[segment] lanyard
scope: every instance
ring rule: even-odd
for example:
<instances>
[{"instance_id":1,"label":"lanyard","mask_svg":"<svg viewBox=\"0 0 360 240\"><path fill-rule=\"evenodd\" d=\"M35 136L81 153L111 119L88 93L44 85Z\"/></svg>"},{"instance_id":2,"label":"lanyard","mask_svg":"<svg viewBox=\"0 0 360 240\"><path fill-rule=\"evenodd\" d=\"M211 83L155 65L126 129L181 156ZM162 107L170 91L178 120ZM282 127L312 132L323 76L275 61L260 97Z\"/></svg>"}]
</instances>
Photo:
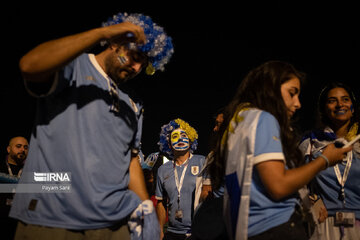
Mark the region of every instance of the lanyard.
<instances>
[{"instance_id":1,"label":"lanyard","mask_svg":"<svg viewBox=\"0 0 360 240\"><path fill-rule=\"evenodd\" d=\"M345 205L345 193L344 189L345 183L346 183L350 168L351 168L352 160L352 152L348 153L350 154L348 158L346 166L342 177L338 166L339 165L334 166L334 170L338 181L341 187L340 198L343 202Z\"/></svg>"},{"instance_id":2,"label":"lanyard","mask_svg":"<svg viewBox=\"0 0 360 240\"><path fill-rule=\"evenodd\" d=\"M184 165L185 164L185 166L183 170L181 176L179 181L179 179L178 174L176 168L176 164L174 164L174 168L175 182L177 188L178 194L178 203L180 200L180 195L181 189L183 185L184 177L188 166L188 162L189 158L188 160L187 158L186 163L182 164Z\"/></svg>"},{"instance_id":3,"label":"lanyard","mask_svg":"<svg viewBox=\"0 0 360 240\"><path fill-rule=\"evenodd\" d=\"M6 163L8 170L10 176L14 176L12 172L11 168L7 160L6 159ZM17 176L18 177L20 177L22 172L22 168L21 168L18 173Z\"/></svg>"}]
</instances>

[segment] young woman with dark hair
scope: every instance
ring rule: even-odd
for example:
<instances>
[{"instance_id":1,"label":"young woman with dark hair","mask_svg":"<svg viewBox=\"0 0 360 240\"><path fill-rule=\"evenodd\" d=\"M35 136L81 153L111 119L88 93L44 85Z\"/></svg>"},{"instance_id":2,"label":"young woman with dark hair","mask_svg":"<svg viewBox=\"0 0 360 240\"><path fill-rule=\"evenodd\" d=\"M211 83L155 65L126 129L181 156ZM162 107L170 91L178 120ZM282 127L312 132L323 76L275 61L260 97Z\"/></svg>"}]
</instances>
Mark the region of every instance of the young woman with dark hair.
<instances>
[{"instance_id":1,"label":"young woman with dark hair","mask_svg":"<svg viewBox=\"0 0 360 240\"><path fill-rule=\"evenodd\" d=\"M355 141L352 151L348 153L341 163L327 169L316 176L309 186L314 201L322 201L327 210L328 218L323 222L316 226L311 239L322 239L326 240L339 239L360 239L360 177L360 141ZM300 145L300 149L304 153L306 162L311 162L320 154L327 145L335 142L339 145L346 144L354 139L360 134L359 123L359 110L355 95L352 89L344 83L338 82L331 82L324 87L320 94L318 104L318 119L317 128L304 135L303 140Z\"/></svg>"},{"instance_id":2,"label":"young woman with dark hair","mask_svg":"<svg viewBox=\"0 0 360 240\"><path fill-rule=\"evenodd\" d=\"M324 128L329 125L335 127L334 125L335 123L333 118L327 114L327 110L326 106L329 102L328 93L332 90L337 88L342 89L347 93L346 98L350 100L352 107L351 105L352 110L352 114L350 118L348 123L348 127L350 127L355 123L359 123L360 121L360 115L358 111L359 106L358 105L356 97L356 94L352 88L344 83L340 82L330 82L321 90L320 97L319 95L317 114L318 112L317 121L317 127L320 128Z\"/></svg>"}]
</instances>

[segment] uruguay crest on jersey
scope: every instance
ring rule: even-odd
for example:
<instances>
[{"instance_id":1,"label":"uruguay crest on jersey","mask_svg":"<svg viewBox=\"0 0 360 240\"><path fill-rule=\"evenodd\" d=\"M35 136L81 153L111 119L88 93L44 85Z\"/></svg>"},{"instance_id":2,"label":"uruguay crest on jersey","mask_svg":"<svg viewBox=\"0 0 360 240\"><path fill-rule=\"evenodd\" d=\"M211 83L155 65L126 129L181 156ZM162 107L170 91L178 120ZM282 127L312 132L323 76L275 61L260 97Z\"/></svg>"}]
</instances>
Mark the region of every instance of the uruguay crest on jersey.
<instances>
[{"instance_id":1,"label":"uruguay crest on jersey","mask_svg":"<svg viewBox=\"0 0 360 240\"><path fill-rule=\"evenodd\" d=\"M198 175L199 171L199 166L191 166L191 172L194 176L197 175Z\"/></svg>"}]
</instances>

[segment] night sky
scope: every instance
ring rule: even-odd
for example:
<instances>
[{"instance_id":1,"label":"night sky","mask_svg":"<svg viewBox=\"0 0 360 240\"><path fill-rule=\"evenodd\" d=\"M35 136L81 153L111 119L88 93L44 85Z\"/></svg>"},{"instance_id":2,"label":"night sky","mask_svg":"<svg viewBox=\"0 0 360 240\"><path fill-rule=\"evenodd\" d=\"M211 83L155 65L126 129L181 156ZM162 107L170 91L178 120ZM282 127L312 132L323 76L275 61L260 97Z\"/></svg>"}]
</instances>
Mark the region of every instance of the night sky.
<instances>
[{"instance_id":1,"label":"night sky","mask_svg":"<svg viewBox=\"0 0 360 240\"><path fill-rule=\"evenodd\" d=\"M1 36L2 56L2 74L1 95L2 123L1 127L0 158L5 155L8 141L12 136L22 135L29 138L36 108L34 99L26 93L18 67L19 58L32 48L45 41L99 27L109 17L119 12L140 13L151 16L153 21L164 27L165 31L173 38L175 52L171 60L166 66L165 72L158 72L152 76L140 75L133 83L136 95L142 99L145 106L142 145L145 156L159 150L157 145L161 126L176 118L183 118L199 132L199 145L197 153L206 155L208 151L208 139L213 127L215 112L230 101L242 79L249 70L269 60L282 60L290 62L297 68L307 74L307 85L303 87L301 95L302 108L297 114L300 129L307 130L313 125L316 100L321 87L328 80L342 80L358 89L360 64L359 55L359 16L354 5L343 3L312 3L280 1L274 1L243 3L235 1L221 1L194 5L195 1L167 1L166 5L150 2L145 5L141 2L105 1L95 4L86 3L83 7L77 2L50 2L45 4L31 4L26 5L14 3L7 7L2 7L1 21L3 27Z\"/></svg>"}]
</instances>

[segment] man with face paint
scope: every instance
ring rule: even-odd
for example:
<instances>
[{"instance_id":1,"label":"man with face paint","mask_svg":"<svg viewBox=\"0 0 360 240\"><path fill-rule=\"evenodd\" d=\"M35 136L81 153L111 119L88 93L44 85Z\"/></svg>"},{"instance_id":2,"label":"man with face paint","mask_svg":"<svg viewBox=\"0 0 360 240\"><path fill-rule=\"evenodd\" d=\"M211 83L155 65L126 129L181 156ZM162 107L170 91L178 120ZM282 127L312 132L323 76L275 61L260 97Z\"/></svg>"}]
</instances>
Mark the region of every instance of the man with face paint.
<instances>
[{"instance_id":1,"label":"man with face paint","mask_svg":"<svg viewBox=\"0 0 360 240\"><path fill-rule=\"evenodd\" d=\"M160 139L159 143L161 152L165 153L172 160L159 167L157 175L157 182L155 195L158 202L156 209L162 231L166 220L165 204L169 207L169 221L167 231L163 235L165 240L180 239L184 239L191 235L191 223L193 215L193 202L196 184L196 178L205 161L205 156L193 154L197 147L197 140L198 136L196 130L186 122L180 119L175 119L161 128Z\"/></svg>"},{"instance_id":2,"label":"man with face paint","mask_svg":"<svg viewBox=\"0 0 360 240\"><path fill-rule=\"evenodd\" d=\"M143 106L141 102L132 99L124 85L144 70L147 75L152 75L158 70L163 71L174 51L171 37L167 36L163 28L157 24L148 16L137 13L131 14L119 13L112 16L100 26L82 32L41 43L22 57L19 64L27 90L33 96L37 97L37 114L29 152L20 182L26 184L34 183L34 173L66 173L69 178L71 193L65 191L53 192L28 192L16 195L9 215L19 221L15 239L49 239L56 235L60 239L80 239L85 235L87 239L159 239L160 231L155 210L146 190L143 173L138 159L143 123ZM92 47L102 45L102 50L94 54Z\"/></svg>"}]
</instances>

